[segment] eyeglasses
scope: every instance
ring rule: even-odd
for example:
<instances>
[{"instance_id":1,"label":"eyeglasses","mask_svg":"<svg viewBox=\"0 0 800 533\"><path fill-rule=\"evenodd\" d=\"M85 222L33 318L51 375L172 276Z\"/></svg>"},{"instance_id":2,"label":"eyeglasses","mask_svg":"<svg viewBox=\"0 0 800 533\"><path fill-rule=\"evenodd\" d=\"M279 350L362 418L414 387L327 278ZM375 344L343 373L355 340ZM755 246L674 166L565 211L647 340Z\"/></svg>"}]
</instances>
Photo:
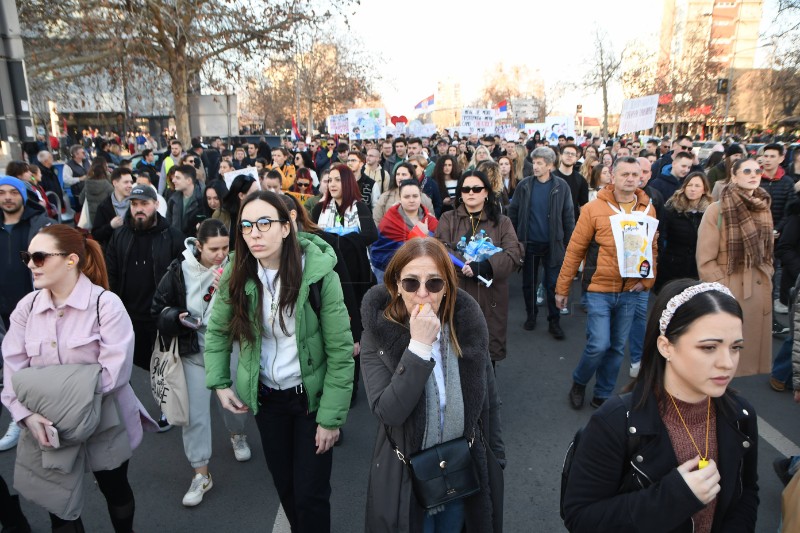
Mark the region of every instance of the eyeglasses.
<instances>
[{"instance_id":1,"label":"eyeglasses","mask_svg":"<svg viewBox=\"0 0 800 533\"><path fill-rule=\"evenodd\" d=\"M442 291L445 284L445 280L441 278L431 278L426 281L424 285L427 292L432 293L438 293ZM413 278L405 278L399 281L404 291L411 293L416 293L419 289L421 284L420 280Z\"/></svg>"},{"instance_id":2,"label":"eyeglasses","mask_svg":"<svg viewBox=\"0 0 800 533\"><path fill-rule=\"evenodd\" d=\"M562 155L564 157L577 157L577 153L569 151L565 151Z\"/></svg>"},{"instance_id":3,"label":"eyeglasses","mask_svg":"<svg viewBox=\"0 0 800 533\"><path fill-rule=\"evenodd\" d=\"M738 171L742 174L746 176L748 176L759 173L761 169L746 168L742 168Z\"/></svg>"},{"instance_id":4,"label":"eyeglasses","mask_svg":"<svg viewBox=\"0 0 800 533\"><path fill-rule=\"evenodd\" d=\"M207 303L210 302L216 289L213 285L212 285L208 287L207 293L203 297L203 301Z\"/></svg>"},{"instance_id":5,"label":"eyeglasses","mask_svg":"<svg viewBox=\"0 0 800 533\"><path fill-rule=\"evenodd\" d=\"M42 252L40 251L31 253L26 251L20 251L19 254L21 260L26 266L32 260L35 267L41 267L44 263L47 257L54 256L69 256L70 254L65 252L53 253Z\"/></svg>"},{"instance_id":6,"label":"eyeglasses","mask_svg":"<svg viewBox=\"0 0 800 533\"><path fill-rule=\"evenodd\" d=\"M462 186L461 189L461 193L466 194L470 193L470 192L474 193L478 193L482 192L485 188L484 186L471 186L473 187L466 186Z\"/></svg>"},{"instance_id":7,"label":"eyeglasses","mask_svg":"<svg viewBox=\"0 0 800 533\"><path fill-rule=\"evenodd\" d=\"M258 229L259 233L264 233L268 232L273 222L284 223L288 221L284 219L270 219L266 217L262 217L255 221L242 220L240 224L240 230L243 235L247 235L251 234L254 227Z\"/></svg>"},{"instance_id":8,"label":"eyeglasses","mask_svg":"<svg viewBox=\"0 0 800 533\"><path fill-rule=\"evenodd\" d=\"M419 165L414 164L410 165L413 167L411 168L418 169L420 168Z\"/></svg>"},{"instance_id":9,"label":"eyeglasses","mask_svg":"<svg viewBox=\"0 0 800 533\"><path fill-rule=\"evenodd\" d=\"M693 146L691 145L686 146L682 145L679 145L680 148L686 151L688 151L692 150Z\"/></svg>"}]
</instances>

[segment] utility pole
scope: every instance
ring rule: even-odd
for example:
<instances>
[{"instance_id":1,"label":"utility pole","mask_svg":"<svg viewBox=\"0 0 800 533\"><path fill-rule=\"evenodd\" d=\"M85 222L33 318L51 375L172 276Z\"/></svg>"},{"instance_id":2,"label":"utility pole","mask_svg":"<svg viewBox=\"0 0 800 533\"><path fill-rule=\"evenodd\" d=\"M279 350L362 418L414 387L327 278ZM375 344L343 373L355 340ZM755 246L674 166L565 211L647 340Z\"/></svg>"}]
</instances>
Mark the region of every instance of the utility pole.
<instances>
[{"instance_id":1,"label":"utility pole","mask_svg":"<svg viewBox=\"0 0 800 533\"><path fill-rule=\"evenodd\" d=\"M34 131L31 116L31 105L28 93L24 61L24 52L15 0L1 0L0 5L0 162L7 158L22 159L21 142L35 140Z\"/></svg>"}]
</instances>

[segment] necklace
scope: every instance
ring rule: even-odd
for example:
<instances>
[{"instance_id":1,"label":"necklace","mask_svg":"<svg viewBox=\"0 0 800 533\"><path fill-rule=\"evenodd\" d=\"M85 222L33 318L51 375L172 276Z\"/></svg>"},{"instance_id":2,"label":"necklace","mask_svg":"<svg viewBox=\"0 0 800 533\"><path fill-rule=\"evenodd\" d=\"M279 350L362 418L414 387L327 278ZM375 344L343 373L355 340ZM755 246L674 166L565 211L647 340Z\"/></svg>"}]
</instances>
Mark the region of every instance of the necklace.
<instances>
[{"instance_id":1,"label":"necklace","mask_svg":"<svg viewBox=\"0 0 800 533\"><path fill-rule=\"evenodd\" d=\"M473 213L468 213L469 215L472 232L473 237L477 232L477 230L480 224L480 220L482 213L482 209L473 220Z\"/></svg>"},{"instance_id":2,"label":"necklace","mask_svg":"<svg viewBox=\"0 0 800 533\"><path fill-rule=\"evenodd\" d=\"M271 297L271 302L269 320L270 327L273 327L278 307L278 300L276 297L278 280L276 278L274 285L271 285L268 278L267 279L265 285Z\"/></svg>"},{"instance_id":3,"label":"necklace","mask_svg":"<svg viewBox=\"0 0 800 533\"><path fill-rule=\"evenodd\" d=\"M684 427L691 440L691 441L700 457L697 468L702 469L708 466L709 462L708 457L708 440L710 424L710 413L711 399L709 395L708 400L707 423L706 432L705 455L702 454L693 437L672 395L668 392L667 392Z\"/></svg>"}]
</instances>

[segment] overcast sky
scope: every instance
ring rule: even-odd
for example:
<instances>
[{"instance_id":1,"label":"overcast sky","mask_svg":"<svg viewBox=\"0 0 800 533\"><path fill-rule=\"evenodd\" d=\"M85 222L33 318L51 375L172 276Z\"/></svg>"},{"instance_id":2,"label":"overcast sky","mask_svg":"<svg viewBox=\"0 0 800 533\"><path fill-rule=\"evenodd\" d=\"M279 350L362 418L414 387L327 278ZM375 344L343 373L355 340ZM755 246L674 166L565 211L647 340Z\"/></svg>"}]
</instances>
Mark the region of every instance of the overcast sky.
<instances>
[{"instance_id":1,"label":"overcast sky","mask_svg":"<svg viewBox=\"0 0 800 533\"><path fill-rule=\"evenodd\" d=\"M351 20L352 30L368 48L380 54L382 78L377 87L390 114L414 116L413 105L435 92L438 80L452 79L461 83L463 102L467 104L478 96L484 72L501 60L507 65L524 64L532 70L540 69L547 87L558 81L579 82L591 56L594 26L598 25L610 35L617 51L634 38L657 43L663 5L662 0L605 1L573 0L566 2L489 2L441 0L408 0L389 2L385 0L363 0ZM560 111L574 114L575 104L583 104L586 115L601 116L602 102L598 95L572 91L564 96L558 106ZM610 113L620 112L622 96L618 89L612 96ZM776 0L765 0L765 19L771 18Z\"/></svg>"}]
</instances>

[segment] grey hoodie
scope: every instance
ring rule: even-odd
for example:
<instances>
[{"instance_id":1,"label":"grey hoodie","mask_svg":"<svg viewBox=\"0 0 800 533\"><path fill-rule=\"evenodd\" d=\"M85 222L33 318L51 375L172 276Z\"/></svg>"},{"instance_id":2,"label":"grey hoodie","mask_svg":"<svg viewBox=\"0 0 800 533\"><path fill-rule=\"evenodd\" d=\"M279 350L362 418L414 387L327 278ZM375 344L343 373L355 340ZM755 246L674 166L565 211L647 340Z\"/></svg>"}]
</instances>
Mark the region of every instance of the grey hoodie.
<instances>
[{"instance_id":1,"label":"grey hoodie","mask_svg":"<svg viewBox=\"0 0 800 533\"><path fill-rule=\"evenodd\" d=\"M204 349L204 335L211 313L212 306L216 298L216 290L212 294L209 301L203 300L215 280L215 271L225 266L227 259L218 267L207 268L201 264L197 258L198 252L196 246L198 239L191 237L184 240L185 248L183 254L184 258L181 265L186 294L186 308L193 317L202 317L202 326L198 332L198 338L201 355Z\"/></svg>"}]
</instances>

